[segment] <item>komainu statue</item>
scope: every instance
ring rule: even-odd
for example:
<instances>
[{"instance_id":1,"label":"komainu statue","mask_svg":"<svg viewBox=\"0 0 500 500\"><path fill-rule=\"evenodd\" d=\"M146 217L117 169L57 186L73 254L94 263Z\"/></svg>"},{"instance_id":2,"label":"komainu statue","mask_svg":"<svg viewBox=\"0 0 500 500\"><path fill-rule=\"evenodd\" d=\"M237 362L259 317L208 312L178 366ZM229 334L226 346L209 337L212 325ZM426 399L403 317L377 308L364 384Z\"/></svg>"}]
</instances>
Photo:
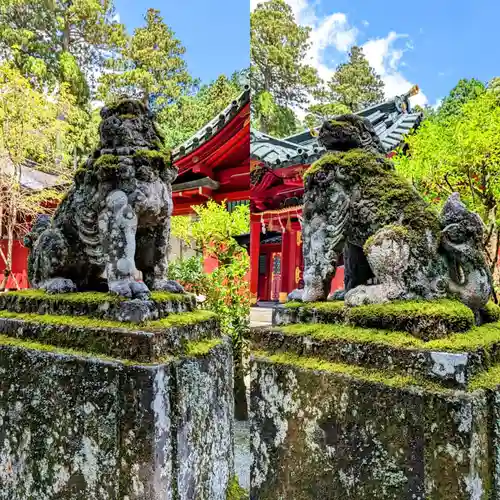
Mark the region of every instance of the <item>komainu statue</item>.
<instances>
[{"instance_id":1,"label":"komainu statue","mask_svg":"<svg viewBox=\"0 0 500 500\"><path fill-rule=\"evenodd\" d=\"M492 280L483 252L483 223L478 215L467 210L456 193L449 197L439 215L433 211L410 184L396 173L390 160L385 157L378 138L369 122L359 116L345 115L334 121L325 123L320 131L320 140L328 151L321 159L311 166L304 176L305 191L303 217L304 289L292 292L288 298L306 301L322 301L327 297L340 255L344 253L345 277L345 290L340 295L349 306L398 300L456 297L476 312L489 300L492 290Z\"/></svg>"},{"instance_id":2,"label":"komainu statue","mask_svg":"<svg viewBox=\"0 0 500 500\"><path fill-rule=\"evenodd\" d=\"M147 298L150 290L182 292L182 287L173 281L165 280L172 208L172 183L178 172L171 162L170 155L162 151L159 131L146 107L138 101L125 100L111 107L106 107L101 111L100 144L96 151L75 173L74 182L52 219L40 218L26 239L26 244L30 249L28 268L31 286L53 293L102 289L103 281L110 292L126 297ZM142 273L143 281L137 281L139 269Z\"/></svg>"}]
</instances>

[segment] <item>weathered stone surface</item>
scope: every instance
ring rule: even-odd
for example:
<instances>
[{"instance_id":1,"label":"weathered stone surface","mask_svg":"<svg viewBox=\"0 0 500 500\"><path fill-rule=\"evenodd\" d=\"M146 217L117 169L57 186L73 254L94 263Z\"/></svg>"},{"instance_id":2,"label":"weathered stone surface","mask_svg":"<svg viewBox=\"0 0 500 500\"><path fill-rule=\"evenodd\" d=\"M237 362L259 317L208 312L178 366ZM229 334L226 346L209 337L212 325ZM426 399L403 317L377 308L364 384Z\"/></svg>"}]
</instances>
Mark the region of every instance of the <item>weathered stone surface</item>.
<instances>
[{"instance_id":1,"label":"weathered stone surface","mask_svg":"<svg viewBox=\"0 0 500 500\"><path fill-rule=\"evenodd\" d=\"M34 314L33 320L11 318L7 319L0 316L0 333L12 337L46 343L60 347L90 352L116 358L148 363L157 361L166 356L184 354L188 341L199 341L220 337L220 329L218 321L213 317L184 325L174 326L154 327L154 323L148 327L141 328L137 326L125 328L115 327L91 327L87 325L72 324L66 325L54 323L40 323Z\"/></svg>"},{"instance_id":2,"label":"weathered stone surface","mask_svg":"<svg viewBox=\"0 0 500 500\"><path fill-rule=\"evenodd\" d=\"M446 299L429 301L416 301L402 300L389 303L362 305L355 307L346 307L342 301L320 302L313 303L291 302L287 304L278 306L273 309L273 325L277 326L297 323L317 323L354 325L363 327L406 332L425 341L449 336L452 333L469 331L475 324L475 314L466 306L458 301ZM482 322L487 322L488 316L487 309L483 309ZM488 309L499 308L493 304Z\"/></svg>"},{"instance_id":3,"label":"weathered stone surface","mask_svg":"<svg viewBox=\"0 0 500 500\"><path fill-rule=\"evenodd\" d=\"M484 225L477 214L469 212L456 193L452 194L446 202L440 215L434 213L409 183L395 172L391 161L382 156L375 132L368 121L356 115L345 115L322 126L319 139L329 151L304 174L303 242L304 258L304 289L293 292L291 298L312 302L326 300L339 257L344 250L347 260L344 301L350 306L387 302L400 299L406 300L456 297L473 310L480 321L479 311L487 302L492 292L492 281L482 248ZM376 284L367 284L374 277Z\"/></svg>"},{"instance_id":4,"label":"weathered stone surface","mask_svg":"<svg viewBox=\"0 0 500 500\"><path fill-rule=\"evenodd\" d=\"M316 499L329 500L345 499L424 500L486 500L490 498L491 480L489 449L488 402L484 390L470 394L458 391L433 392L420 387L404 387L358 379L339 372L307 369L291 364L272 362L260 356L252 361L251 418L251 445L254 458L251 479L251 497L261 500L280 500L284 498L298 500Z\"/></svg>"},{"instance_id":5,"label":"weathered stone surface","mask_svg":"<svg viewBox=\"0 0 500 500\"><path fill-rule=\"evenodd\" d=\"M68 293L57 295L34 290L25 290L0 294L0 309L14 312L74 316L84 316L121 321L130 321L138 323L163 318L172 313L178 313L195 310L196 300L192 294L153 294L150 300L129 300L106 293ZM139 307L140 315L134 314L134 304Z\"/></svg>"},{"instance_id":6,"label":"weathered stone surface","mask_svg":"<svg viewBox=\"0 0 500 500\"><path fill-rule=\"evenodd\" d=\"M148 109L140 101L126 100L101 110L100 146L76 172L73 185L50 221L44 217L38 220L24 242L30 249L28 272L31 285L51 293L105 289L117 295L131 298L146 299L151 289L182 293L183 289L178 283L166 280L167 256L170 234L170 219L172 212L172 183L177 174L169 153L162 150L161 135ZM137 282L138 271L142 271L144 283Z\"/></svg>"},{"instance_id":7,"label":"weathered stone surface","mask_svg":"<svg viewBox=\"0 0 500 500\"><path fill-rule=\"evenodd\" d=\"M385 370L389 373L393 372L402 373L438 382L444 386L460 389L466 389L469 381L477 374L486 369L493 362L500 359L495 353L491 356L483 349L479 349L469 352L446 352L420 348L391 346L383 343L354 341L345 339L320 339L305 335L293 335L277 328L260 327L250 329L250 339L253 350L273 353L291 353L299 355L319 358L334 362L338 362L365 367Z\"/></svg>"},{"instance_id":8,"label":"weathered stone surface","mask_svg":"<svg viewBox=\"0 0 500 500\"><path fill-rule=\"evenodd\" d=\"M173 359L163 364L140 366L82 356L67 355L30 348L28 344L0 345L0 500L77 500L174 500L178 499L225 500L227 486L233 475L231 420L233 410L231 356L230 342L226 340L193 358Z\"/></svg>"}]
</instances>

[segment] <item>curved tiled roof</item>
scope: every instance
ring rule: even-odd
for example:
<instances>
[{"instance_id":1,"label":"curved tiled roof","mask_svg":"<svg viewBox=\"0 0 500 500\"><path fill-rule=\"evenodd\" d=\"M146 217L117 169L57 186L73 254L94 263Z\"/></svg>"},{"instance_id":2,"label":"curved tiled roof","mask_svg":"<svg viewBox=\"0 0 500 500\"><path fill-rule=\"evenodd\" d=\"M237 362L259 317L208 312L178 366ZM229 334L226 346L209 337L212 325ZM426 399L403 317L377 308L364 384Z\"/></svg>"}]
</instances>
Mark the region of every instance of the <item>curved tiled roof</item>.
<instances>
[{"instance_id":1,"label":"curved tiled roof","mask_svg":"<svg viewBox=\"0 0 500 500\"><path fill-rule=\"evenodd\" d=\"M316 160L325 152L325 148L319 144L317 137L308 130L283 139L278 139L252 129L251 134L251 158L260 161L273 168L279 168L294 165L309 164ZM379 137L386 152L392 151L402 143L404 136L418 125L422 118L422 113L409 113L409 99L411 92L372 106L357 113L370 121Z\"/></svg>"},{"instance_id":2,"label":"curved tiled roof","mask_svg":"<svg viewBox=\"0 0 500 500\"><path fill-rule=\"evenodd\" d=\"M221 130L237 115L240 110L250 102L250 90L249 85L245 85L244 89L240 95L234 100L222 111L182 144L171 152L174 163L185 156L191 153L213 137Z\"/></svg>"}]
</instances>

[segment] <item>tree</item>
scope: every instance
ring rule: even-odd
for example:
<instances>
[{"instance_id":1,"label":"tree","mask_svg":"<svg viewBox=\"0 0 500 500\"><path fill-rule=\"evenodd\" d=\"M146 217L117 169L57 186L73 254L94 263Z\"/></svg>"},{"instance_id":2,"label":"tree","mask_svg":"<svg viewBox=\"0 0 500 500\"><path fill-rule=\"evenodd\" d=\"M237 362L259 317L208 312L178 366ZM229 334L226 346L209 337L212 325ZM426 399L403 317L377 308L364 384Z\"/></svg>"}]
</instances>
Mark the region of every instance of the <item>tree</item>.
<instances>
[{"instance_id":1,"label":"tree","mask_svg":"<svg viewBox=\"0 0 500 500\"><path fill-rule=\"evenodd\" d=\"M335 115L347 112L357 112L373 104L381 102L384 97L384 84L381 78L369 64L360 47L353 46L348 56L348 61L339 65L327 86L316 94L319 103L310 107L310 112L319 116L320 120L330 119Z\"/></svg>"},{"instance_id":2,"label":"tree","mask_svg":"<svg viewBox=\"0 0 500 500\"><path fill-rule=\"evenodd\" d=\"M260 92L252 101L253 105L252 122L253 126L259 130L266 130L266 133L276 137L286 137L292 135L300 130L300 122L292 108L278 105L270 92Z\"/></svg>"},{"instance_id":3,"label":"tree","mask_svg":"<svg viewBox=\"0 0 500 500\"><path fill-rule=\"evenodd\" d=\"M274 128L283 129L283 125L276 126L276 120L281 121L285 115L291 122L295 118L290 112L286 116L282 108L302 107L308 103L311 91L318 86L319 80L316 69L304 63L309 47L310 28L299 26L296 22L291 7L283 0L270 0L259 5L250 15L251 35L250 49L251 63L251 82L253 109L253 117L257 122L261 131L268 133Z\"/></svg>"},{"instance_id":4,"label":"tree","mask_svg":"<svg viewBox=\"0 0 500 500\"><path fill-rule=\"evenodd\" d=\"M485 85L477 79L471 78L473 79L461 79L456 86L452 89L447 97L443 101L439 107L436 114L436 118L440 120L446 120L460 114L463 107L466 103L477 98L486 91Z\"/></svg>"},{"instance_id":5,"label":"tree","mask_svg":"<svg viewBox=\"0 0 500 500\"><path fill-rule=\"evenodd\" d=\"M164 22L159 11L150 8L145 15L146 26L137 28L132 36L120 52L118 57L108 60L110 71L100 77L100 93L104 100L108 102L124 96L141 99L145 103L149 103L154 110L158 111L165 105L179 98L192 82L183 57L185 49L172 30Z\"/></svg>"},{"instance_id":6,"label":"tree","mask_svg":"<svg viewBox=\"0 0 500 500\"><path fill-rule=\"evenodd\" d=\"M7 253L0 249L0 256L5 264L4 280L0 285L0 289L4 288L8 277L12 270L13 243L15 238L22 238L29 229L31 219L39 213L47 212L46 201L57 199L62 195L54 190L45 190L40 193L23 189L21 185L21 171L27 161L36 160L38 169L53 169L57 163L63 170L64 152L60 146L64 141L63 137L69 127L67 121L60 119L61 115L70 113L73 105L63 86L58 95L51 98L33 89L30 83L19 71L8 64L3 64L0 69L0 236L7 235Z\"/></svg>"},{"instance_id":7,"label":"tree","mask_svg":"<svg viewBox=\"0 0 500 500\"><path fill-rule=\"evenodd\" d=\"M157 114L157 120L164 133L166 147L173 148L179 145L195 133L203 126L229 105L243 90L240 73L235 73L231 78L221 75L213 83L192 89L192 91L181 96L174 102L163 107Z\"/></svg>"},{"instance_id":8,"label":"tree","mask_svg":"<svg viewBox=\"0 0 500 500\"><path fill-rule=\"evenodd\" d=\"M125 27L116 21L112 0L0 0L0 58L12 61L23 76L29 79L35 88L53 87L61 83L68 84L69 91L75 96L77 104L82 105L87 103L95 82L95 75L102 71L106 55L123 45L125 38Z\"/></svg>"},{"instance_id":9,"label":"tree","mask_svg":"<svg viewBox=\"0 0 500 500\"><path fill-rule=\"evenodd\" d=\"M428 201L439 207L453 191L459 192L462 199L471 210L476 211L487 225L487 236L485 242L485 247L492 273L498 282L499 277L497 263L500 244L499 226L500 218L499 208L500 198L500 144L498 140L500 136L500 95L492 90L481 93L461 106L460 112L446 113L446 118L437 119L431 118L424 120L418 131L407 138L408 154L396 156L396 167L401 174L409 178ZM458 96L453 90L451 94L454 98Z\"/></svg>"}]
</instances>

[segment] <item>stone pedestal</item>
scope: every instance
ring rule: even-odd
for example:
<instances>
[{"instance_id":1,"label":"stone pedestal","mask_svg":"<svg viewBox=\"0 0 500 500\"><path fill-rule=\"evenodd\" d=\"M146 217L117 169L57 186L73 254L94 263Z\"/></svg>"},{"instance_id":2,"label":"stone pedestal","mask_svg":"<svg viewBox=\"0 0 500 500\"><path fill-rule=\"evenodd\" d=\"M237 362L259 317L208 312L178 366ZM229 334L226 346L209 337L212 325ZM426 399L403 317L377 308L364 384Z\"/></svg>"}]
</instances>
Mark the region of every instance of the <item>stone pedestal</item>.
<instances>
[{"instance_id":1,"label":"stone pedestal","mask_svg":"<svg viewBox=\"0 0 500 500\"><path fill-rule=\"evenodd\" d=\"M275 314L282 326L253 329L251 335L253 355L251 365L251 446L254 459L251 477L251 498L262 500L294 499L351 500L466 500L492 500L500 498L500 429L498 424L500 372L500 324L492 323L460 333L449 333L442 338L426 341L404 332L362 328L349 325L339 316L309 306L309 312L325 323L285 324L307 315L304 310L291 314L281 310Z\"/></svg>"},{"instance_id":2,"label":"stone pedestal","mask_svg":"<svg viewBox=\"0 0 500 500\"><path fill-rule=\"evenodd\" d=\"M69 315L47 316L0 311L0 451L0 500L167 500L225 500L228 487L233 477L232 417L233 411L233 382L231 343L221 336L218 325L212 314L198 311L174 314L139 325L123 324L120 329L111 321L98 324L101 320L88 317L74 317L75 324L71 324ZM69 350L71 336L79 331L83 335L74 338L79 351Z\"/></svg>"}]
</instances>

